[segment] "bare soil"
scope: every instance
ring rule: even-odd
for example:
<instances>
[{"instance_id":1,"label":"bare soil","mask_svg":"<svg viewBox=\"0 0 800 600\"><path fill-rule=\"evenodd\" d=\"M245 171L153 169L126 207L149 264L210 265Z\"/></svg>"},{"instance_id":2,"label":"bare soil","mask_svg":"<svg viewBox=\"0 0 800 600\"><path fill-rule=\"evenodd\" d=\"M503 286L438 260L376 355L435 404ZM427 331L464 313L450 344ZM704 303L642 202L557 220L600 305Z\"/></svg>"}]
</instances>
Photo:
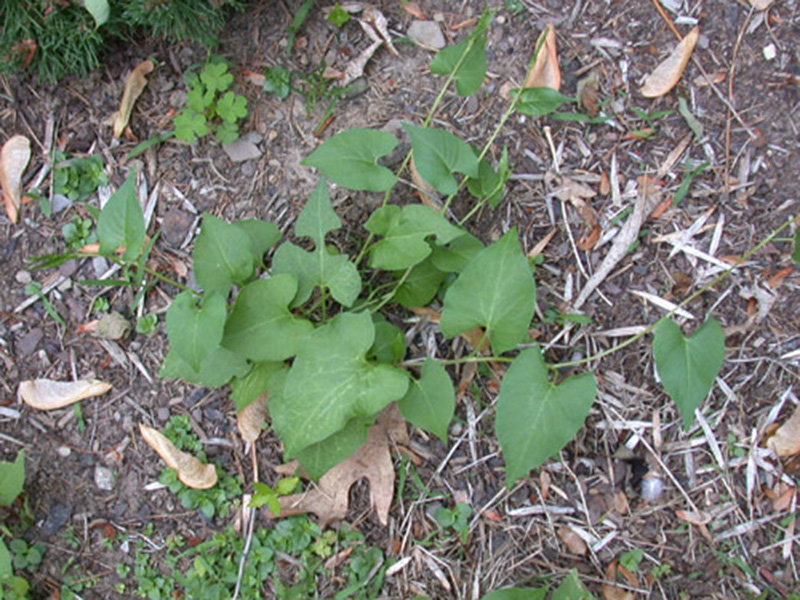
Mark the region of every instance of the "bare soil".
<instances>
[{"instance_id":1,"label":"bare soil","mask_svg":"<svg viewBox=\"0 0 800 600\"><path fill-rule=\"evenodd\" d=\"M717 384L701 410L704 419L687 433L654 373L650 338L592 364L601 392L584 430L559 456L508 491L492 423L496 381L461 396L448 446L413 430L411 447L428 494L411 493L393 507L390 527L382 528L370 511L365 486L356 486L351 518L390 558L415 557L383 585L385 598L475 598L503 586L533 584L577 568L595 596L609 598L781 598L798 589L797 463L775 461L763 451L765 428L790 416L800 387L798 277L788 230L690 305L689 332L711 314L727 328L727 359ZM526 252L552 233L537 273L538 309L533 331L553 362L585 356L619 342L614 330L650 325L665 311L632 291L646 292L676 302L713 279L717 265L737 259L797 212L800 175L800 2L779 0L766 12L754 12L745 1L669 2L680 10L669 14L684 34L696 20L702 39L678 88L654 101L638 94L642 80L677 41L651 2L556 0L488 3L498 10L488 39L489 80L474 98L447 97L435 124L482 145L508 105L501 90L522 80L540 30L550 21L556 25L564 93L575 96L577 81L595 72L598 100L614 122L598 126L514 116L496 139L491 158L508 146L514 175L500 208L481 212L467 227L486 242L517 226ZM174 414L188 414L211 454L235 473L247 465L227 390L206 390L156 377L168 345L162 319L155 335L135 334L117 344L117 351L75 330L92 318L91 303L102 293L116 311L129 312L131 291L78 285L101 274L104 266L87 259L62 265L58 273L29 271L28 258L65 249L60 228L86 209L74 206L49 218L29 204L18 227L0 217L3 285L0 289L0 378L7 413L0 417L2 459L27 449L27 495L36 521L27 538L47 544L47 561L32 579L41 598L58 589L68 559L100 580L83 598L118 598L116 564L133 560L115 542L154 523L157 539L177 532L202 540L227 523L185 511L168 491L145 491L163 466L137 435L138 422L161 426ZM331 121L320 126L330 99L322 98L310 111L297 93L282 102L248 82L242 73L279 65L311 73L324 60L340 70L370 42L355 21L338 30L315 8L301 31L291 58L284 51L295 3L256 3L232 18L217 51L230 61L251 110L243 131L257 134L261 158L234 164L213 139L190 146L170 141L138 158L149 188L158 194L154 221L163 230L153 258L163 268L190 268L190 248L181 244L205 210L230 220L259 216L289 229L319 175L299 164L324 138L351 127L381 128L395 118L420 124L442 81L428 72L431 53L410 43L399 43L399 59L381 48L366 69L367 92L338 102ZM69 78L50 88L25 77L1 79L0 140L20 132L35 141L29 180L50 160L42 150L52 142L72 154L103 153L114 186L120 185L132 163L123 161L136 142L171 129L171 118L184 102L184 72L207 57L203 47L137 39L108 53L104 69L83 80ZM686 159L708 163L681 204L646 222L640 240L583 307L592 324L570 328L545 318L577 295L610 246L602 241L647 176L664 199L672 198L687 175ZM111 394L83 404L83 422L69 409L41 414L22 405L15 396L19 381L41 377L63 380L92 376L114 383ZM135 110L131 128L136 139L112 141L109 117L116 109L128 70L149 56L160 62ZM475 511L466 545L453 536L423 551L417 543L438 527L431 517L437 506L453 507L454 497L469 502ZM337 239L344 249L364 236L363 222L380 198L333 189L334 203L346 226ZM450 42L462 39L484 2L420 2L426 16L439 20ZM565 177L595 190L589 204L600 219L601 243L580 249L590 230L577 207L558 198ZM50 281L64 280L49 297L67 325L57 325L39 301L23 308L27 280ZM680 97L705 130L672 165L664 164L691 129L678 110ZM403 36L413 18L399 2L378 3L396 35ZM280 462L280 443L269 432L259 441L263 474ZM646 556L638 572L615 572L621 553L637 548ZM162 315L176 291L163 286L147 297L147 310ZM99 490L94 479L99 466L114 471L113 490ZM70 526L81 545L70 548L62 535ZM458 218L470 209L466 196L452 208ZM648 122L634 111L670 113ZM441 357L456 350L438 335ZM619 197L603 188L616 175ZM646 496L652 485L664 485L661 494ZM415 201L410 191L399 193L400 202Z\"/></svg>"}]
</instances>

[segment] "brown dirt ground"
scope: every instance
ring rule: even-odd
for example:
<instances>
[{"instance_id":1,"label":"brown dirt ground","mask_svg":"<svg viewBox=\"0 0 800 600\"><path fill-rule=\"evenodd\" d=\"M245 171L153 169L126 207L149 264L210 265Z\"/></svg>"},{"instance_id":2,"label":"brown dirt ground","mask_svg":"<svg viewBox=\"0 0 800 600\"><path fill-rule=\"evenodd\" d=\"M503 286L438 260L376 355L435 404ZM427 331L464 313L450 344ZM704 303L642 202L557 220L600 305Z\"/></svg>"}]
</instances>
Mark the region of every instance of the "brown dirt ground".
<instances>
[{"instance_id":1,"label":"brown dirt ground","mask_svg":"<svg viewBox=\"0 0 800 600\"><path fill-rule=\"evenodd\" d=\"M475 388L461 398L448 447L415 431L412 442L429 495L394 503L389 529L378 526L358 485L351 517L390 557L418 557L384 584L385 597L476 598L492 590L577 568L597 597L625 597L603 589L620 554L635 547L645 551L644 569L615 580L636 598L710 598L781 597L798 587L798 541L795 526L798 465L778 463L763 452L763 428L790 415L800 381L797 269L792 270L790 241L774 241L687 308L699 321L711 313L727 328L727 360L711 396L701 407L705 424L684 432L675 409L655 379L650 340L639 342L591 366L600 381L600 395L580 436L554 460L506 491L498 443L492 432L494 383ZM538 33L547 22L556 23L565 94L574 94L577 81L591 71L598 75L598 96L614 123L593 125L512 117L492 148L494 159L508 145L515 176L499 209L481 213L468 227L487 242L516 225L528 251L552 231L538 275L539 301L535 329L551 363L607 348L617 339L602 332L654 323L664 311L630 292L638 290L677 300L713 279L715 265L682 251L671 255L668 237L708 218L686 245L719 258L740 256L797 212L800 175L800 2L778 0L767 13L754 13L744 1L675 2L684 34L697 19L703 36L679 87L662 99L647 100L638 93L640 83L676 40L651 2L545 0L520 3L516 14L502 1L488 40L489 80L475 98L447 97L436 123L480 146L507 106L499 91L505 83L522 79ZM76 333L99 290L74 284L96 274L91 260L62 266L66 282L50 297L68 325L58 327L38 302L22 310L27 258L64 249L59 229L77 213L74 207L49 219L31 207L19 227L0 221L3 285L0 289L0 373L5 405L21 414L0 417L2 457L28 449L27 489L37 524L30 536L48 543L48 559L34 580L41 594L56 586L69 557L101 580L84 598L117 598L115 564L131 560L115 546L107 547L94 523L112 522L123 532L136 532L153 522L159 539L177 531L202 538L221 525L186 512L165 492L145 492L162 467L133 430L139 422L162 424L170 414L190 414L203 437L231 440L211 451L235 468L247 461L235 431L235 413L223 390L204 390L155 377L167 346L163 323L154 336L134 335L123 343L120 363L97 341ZM280 102L239 78L237 83L251 104L245 130L263 135L262 158L234 165L216 143L166 144L142 157L150 190L160 186L155 220L179 239L193 221L187 205L231 219L256 216L289 228L318 177L298 162L315 147L324 101L308 116L299 96ZM93 76L48 87L26 78L4 78L0 106L0 140L19 132L36 140L29 180L48 162L42 151L48 120L69 153L103 152L114 185L120 185L128 166L121 163L134 141L113 142L107 119L116 108L127 71L147 56L161 61L134 113L131 129L140 141L171 128L169 112L181 107L182 74L206 52L189 44L168 45L147 40L116 49ZM582 182L599 192L589 201L605 234L620 208L599 183L617 165L621 207L633 202L632 185L644 174L655 178L664 198L674 195L685 175L685 159L710 162L680 206L646 223L638 248L623 260L584 307L593 323L571 330L541 321L541 316L577 294L610 245L580 251L573 245L588 229L578 210L557 198L558 175ZM339 32L315 9L290 60L282 52L292 9L285 4L261 3L232 18L219 49L238 72L279 65L310 71L326 56L334 67L341 68L369 42L355 22ZM432 54L403 43L399 59L380 49L366 71L367 93L339 104L321 139L352 126L380 128L393 118L420 123L440 84L426 69ZM15 399L18 381L38 377L65 379L94 375L114 383L113 393L84 404L85 432L69 409L43 414L26 408ZM421 559L416 544L436 526L429 517L437 505L451 506L456 492L476 509L468 542L463 548L454 536ZM456 27L483 10L478 0L450 3L436 0L419 3L428 16L438 15L451 42L466 35ZM335 189L333 196L346 227L337 240L362 237L361 224L377 198ZM39 532L58 504L68 506L82 545L76 550ZM681 96L706 130L674 165L659 173L668 155L691 130L676 109ZM412 20L399 2L380 3L393 31L401 35ZM155 260L189 263L189 251L159 241ZM106 464L117 474L113 491L99 492L93 480L95 466ZM260 441L264 473L280 459L280 449L273 435ZM641 497L642 473L662 479L665 491L650 503ZM150 294L146 310L164 313L174 289ZM131 298L128 290L104 292L114 308L127 311ZM672 112L648 125L632 109ZM716 91L702 81L697 62L716 80ZM645 576L657 565L670 566L660 580ZM455 348L438 336L440 356L451 355ZM646 126L655 129L649 140L630 135ZM615 459L625 445L633 451L631 461ZM456 216L468 211L467 198L453 206ZM779 502L781 480L793 490ZM748 315L761 307L765 315L748 323ZM681 511L695 512L695 524L687 524ZM767 61L763 51L773 44L776 58ZM772 276L788 267L789 273L778 284ZM435 561L443 576L438 580L429 566ZM32 272L39 281L54 274ZM784 398L780 414L769 413Z\"/></svg>"}]
</instances>

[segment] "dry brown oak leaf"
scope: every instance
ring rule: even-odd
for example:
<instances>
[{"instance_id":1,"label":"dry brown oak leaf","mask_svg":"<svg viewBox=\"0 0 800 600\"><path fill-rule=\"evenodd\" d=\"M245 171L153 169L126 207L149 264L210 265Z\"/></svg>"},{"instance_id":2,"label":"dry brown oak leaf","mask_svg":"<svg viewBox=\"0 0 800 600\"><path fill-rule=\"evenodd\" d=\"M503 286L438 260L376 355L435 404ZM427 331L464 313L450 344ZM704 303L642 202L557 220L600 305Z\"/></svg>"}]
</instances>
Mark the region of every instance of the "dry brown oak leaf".
<instances>
[{"instance_id":1,"label":"dry brown oak leaf","mask_svg":"<svg viewBox=\"0 0 800 600\"><path fill-rule=\"evenodd\" d=\"M364 477L370 481L371 498L381 524L386 526L394 490L395 472L390 453L390 444L408 444L408 435L405 422L395 402L382 412L377 421L369 430L367 442L347 459L334 467L322 476L317 486L306 492L279 498L282 517L313 512L319 519L321 528L325 528L330 522L343 519L347 513L349 502L349 491L353 484ZM269 518L278 518L267 508L265 512Z\"/></svg>"}]
</instances>

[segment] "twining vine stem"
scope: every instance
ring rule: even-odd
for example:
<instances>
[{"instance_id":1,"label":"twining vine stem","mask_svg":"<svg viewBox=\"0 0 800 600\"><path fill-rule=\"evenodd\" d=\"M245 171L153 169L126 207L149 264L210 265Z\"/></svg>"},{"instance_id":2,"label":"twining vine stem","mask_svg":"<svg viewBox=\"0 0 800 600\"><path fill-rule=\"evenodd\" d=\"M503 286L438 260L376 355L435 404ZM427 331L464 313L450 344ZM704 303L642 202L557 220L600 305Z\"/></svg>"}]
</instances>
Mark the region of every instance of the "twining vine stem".
<instances>
[{"instance_id":1,"label":"twining vine stem","mask_svg":"<svg viewBox=\"0 0 800 600\"><path fill-rule=\"evenodd\" d=\"M798 220L800 216L793 216L760 242L745 253L740 260L711 281L688 296L665 315L643 330L613 347L582 359L562 362L548 365L552 370L558 370L566 368L590 364L621 350L653 332L663 320L671 318L675 313L718 284L765 246L777 238L779 234ZM436 359L442 366L470 363L478 363L499 362L510 363L514 361L516 357L494 356L478 356L473 353L469 356L455 359ZM405 367L419 367L424 359L414 359L399 363Z\"/></svg>"}]
</instances>

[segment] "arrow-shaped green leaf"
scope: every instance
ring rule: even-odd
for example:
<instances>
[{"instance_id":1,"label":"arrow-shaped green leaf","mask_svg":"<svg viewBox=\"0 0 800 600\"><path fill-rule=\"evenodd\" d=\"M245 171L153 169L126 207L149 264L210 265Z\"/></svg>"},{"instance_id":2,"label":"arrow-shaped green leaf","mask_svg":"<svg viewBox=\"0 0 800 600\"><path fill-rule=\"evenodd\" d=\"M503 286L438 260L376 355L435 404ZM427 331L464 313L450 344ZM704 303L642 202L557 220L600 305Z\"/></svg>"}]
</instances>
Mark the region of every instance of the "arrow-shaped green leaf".
<instances>
[{"instance_id":1,"label":"arrow-shaped green leaf","mask_svg":"<svg viewBox=\"0 0 800 600\"><path fill-rule=\"evenodd\" d=\"M282 394L270 400L270 410L275 430L284 443L287 456L292 456L315 443L323 440L344 428L352 418L374 416L385 406L404 395L408 386L408 377L402 369L383 364L373 364L367 361L366 354L372 345L375 335L373 322L369 313L342 313L305 338L290 370Z\"/></svg>"},{"instance_id":2,"label":"arrow-shaped green leaf","mask_svg":"<svg viewBox=\"0 0 800 600\"><path fill-rule=\"evenodd\" d=\"M125 247L124 256L126 260L133 260L141 254L145 238L145 224L143 212L135 186L136 176L135 168L130 173L121 187L113 194L104 207L98 219L97 232L100 245L100 253L106 255L116 252L121 246Z\"/></svg>"},{"instance_id":3,"label":"arrow-shaped green leaf","mask_svg":"<svg viewBox=\"0 0 800 600\"><path fill-rule=\"evenodd\" d=\"M443 366L439 363L431 359L426 359L422 369L421 379L412 381L404 398L399 402L399 406L405 418L415 425L438 436L443 442L447 443L447 431L454 414L455 404L455 395L452 381Z\"/></svg>"},{"instance_id":4,"label":"arrow-shaped green leaf","mask_svg":"<svg viewBox=\"0 0 800 600\"><path fill-rule=\"evenodd\" d=\"M371 249L370 267L388 270L402 270L419 263L431 253L431 248L425 239L433 235L438 245L446 244L463 235L464 231L452 225L440 214L427 206L419 204L412 204L401 208L395 205L387 205L375 211L365 225L366 229L374 234L384 236Z\"/></svg>"},{"instance_id":5,"label":"arrow-shaped green leaf","mask_svg":"<svg viewBox=\"0 0 800 600\"><path fill-rule=\"evenodd\" d=\"M481 250L467 266L449 289L444 299L444 306L441 318L441 327L446 337L450 338L480 326L486 327L494 352L499 354L512 349L525 337L534 312L536 297L536 289L529 265L518 241L516 229L512 229L493 245Z\"/></svg>"},{"instance_id":6,"label":"arrow-shaped green leaf","mask_svg":"<svg viewBox=\"0 0 800 600\"><path fill-rule=\"evenodd\" d=\"M205 358L218 348L222 337L227 315L225 299L221 294L208 294L199 305L197 296L187 291L179 294L172 302L166 314L166 325L170 343L177 354L195 370L199 370Z\"/></svg>"},{"instance_id":7,"label":"arrow-shaped green leaf","mask_svg":"<svg viewBox=\"0 0 800 600\"><path fill-rule=\"evenodd\" d=\"M287 308L295 296L297 289L297 278L288 274L276 275L269 279L259 279L248 284L242 289L237 299L232 312L226 323L222 345L252 360L259 361L282 361L295 355L302 341L313 329L311 322L294 316Z\"/></svg>"},{"instance_id":8,"label":"arrow-shaped green leaf","mask_svg":"<svg viewBox=\"0 0 800 600\"><path fill-rule=\"evenodd\" d=\"M203 218L202 230L195 244L194 257L194 266L197 281L206 292L218 292L227 297L231 283L242 284L252 276L255 264L253 247L248 235L243 235L242 229L206 212Z\"/></svg>"},{"instance_id":9,"label":"arrow-shaped green leaf","mask_svg":"<svg viewBox=\"0 0 800 600\"><path fill-rule=\"evenodd\" d=\"M421 176L441 193L446 195L455 194L458 189L458 181L452 176L456 171L475 178L479 177L479 170L477 156L471 147L454 134L446 130L419 127L404 123L403 125L410 135L415 165Z\"/></svg>"},{"instance_id":10,"label":"arrow-shaped green leaf","mask_svg":"<svg viewBox=\"0 0 800 600\"><path fill-rule=\"evenodd\" d=\"M396 181L396 177L392 171L377 164L379 158L392 152L398 143L398 139L388 132L354 128L336 134L311 153L301 164L317 168L327 177L340 185L353 190L386 191L392 188Z\"/></svg>"},{"instance_id":11,"label":"arrow-shaped green leaf","mask_svg":"<svg viewBox=\"0 0 800 600\"><path fill-rule=\"evenodd\" d=\"M678 325L669 319L663 319L655 330L653 347L656 366L664 387L677 406L684 422L684 427L687 431L694 422L696 409L709 393L723 365L725 354L725 335L720 325L712 316L690 338L686 339Z\"/></svg>"},{"instance_id":12,"label":"arrow-shaped green leaf","mask_svg":"<svg viewBox=\"0 0 800 600\"><path fill-rule=\"evenodd\" d=\"M328 194L326 181L321 181L308 200L295 225L295 235L313 238L316 247L312 253L290 243L283 243L275 253L273 260L273 275L290 273L297 277L298 289L293 305L298 306L306 302L316 286L328 288L335 300L345 306L351 306L361 291L361 280L356 267L345 255L332 254L325 246L325 235L341 226L341 222L333 210Z\"/></svg>"},{"instance_id":13,"label":"arrow-shaped green leaf","mask_svg":"<svg viewBox=\"0 0 800 600\"><path fill-rule=\"evenodd\" d=\"M559 385L555 385L548 377L548 368L538 346L524 350L511 365L503 380L497 402L496 430L507 466L507 487L511 487L515 482L559 451L573 438L583 424L594 400L596 392L596 383L593 375L587 373L568 378Z\"/></svg>"}]
</instances>

